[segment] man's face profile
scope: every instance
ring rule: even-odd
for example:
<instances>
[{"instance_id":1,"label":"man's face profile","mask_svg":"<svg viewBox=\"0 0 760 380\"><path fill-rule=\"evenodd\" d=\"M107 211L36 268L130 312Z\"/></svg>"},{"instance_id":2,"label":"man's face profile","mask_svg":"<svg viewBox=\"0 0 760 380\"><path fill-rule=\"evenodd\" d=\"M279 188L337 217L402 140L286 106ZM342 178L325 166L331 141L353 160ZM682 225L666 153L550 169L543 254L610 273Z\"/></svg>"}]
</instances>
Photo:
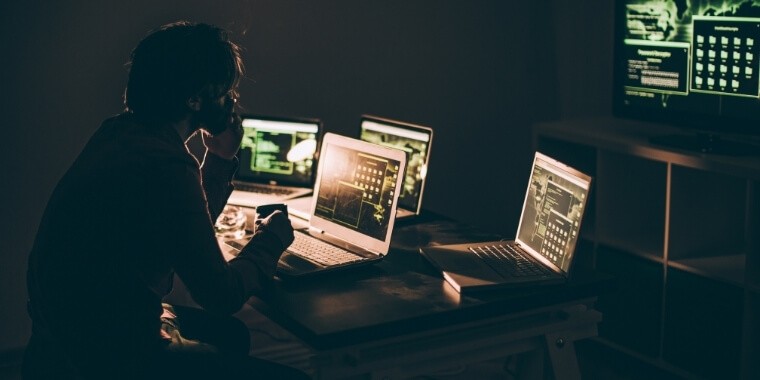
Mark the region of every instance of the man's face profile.
<instances>
[{"instance_id":1,"label":"man's face profile","mask_svg":"<svg viewBox=\"0 0 760 380\"><path fill-rule=\"evenodd\" d=\"M231 123L233 111L236 101L234 96L234 92L231 91L220 97L216 98L205 98L201 103L201 107L197 114L197 119L203 129L204 129L213 136L221 133L225 131Z\"/></svg>"}]
</instances>

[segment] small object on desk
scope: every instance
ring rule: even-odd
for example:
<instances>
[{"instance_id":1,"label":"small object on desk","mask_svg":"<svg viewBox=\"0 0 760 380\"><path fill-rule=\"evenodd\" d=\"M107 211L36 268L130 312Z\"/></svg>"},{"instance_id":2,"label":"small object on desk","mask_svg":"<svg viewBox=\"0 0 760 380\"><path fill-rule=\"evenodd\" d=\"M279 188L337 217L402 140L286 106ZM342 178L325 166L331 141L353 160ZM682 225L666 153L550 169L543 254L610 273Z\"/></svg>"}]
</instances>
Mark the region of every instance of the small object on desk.
<instances>
[{"instance_id":1,"label":"small object on desk","mask_svg":"<svg viewBox=\"0 0 760 380\"><path fill-rule=\"evenodd\" d=\"M246 215L241 207L232 205L226 205L216 221L214 226L215 232L218 237L226 238L241 239L246 235Z\"/></svg>"},{"instance_id":2,"label":"small object on desk","mask_svg":"<svg viewBox=\"0 0 760 380\"><path fill-rule=\"evenodd\" d=\"M288 211L287 205L283 203L273 204L261 205L257 206L255 210L256 210L257 219L262 219L267 217L273 213L274 211L279 210L287 215Z\"/></svg>"},{"instance_id":3,"label":"small object on desk","mask_svg":"<svg viewBox=\"0 0 760 380\"><path fill-rule=\"evenodd\" d=\"M262 220L270 216L274 211L279 210L287 216L288 214L288 209L286 204L280 203L275 204L260 205L256 207L255 211L254 232Z\"/></svg>"}]
</instances>

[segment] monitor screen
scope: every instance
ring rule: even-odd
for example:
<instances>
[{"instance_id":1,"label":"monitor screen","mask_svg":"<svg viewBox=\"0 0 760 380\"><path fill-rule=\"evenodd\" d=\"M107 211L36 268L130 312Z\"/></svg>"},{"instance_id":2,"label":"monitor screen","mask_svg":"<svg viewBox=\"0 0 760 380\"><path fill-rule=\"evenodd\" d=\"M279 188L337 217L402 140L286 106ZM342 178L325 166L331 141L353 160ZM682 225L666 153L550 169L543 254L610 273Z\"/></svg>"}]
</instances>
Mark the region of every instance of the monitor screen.
<instances>
[{"instance_id":1,"label":"monitor screen","mask_svg":"<svg viewBox=\"0 0 760 380\"><path fill-rule=\"evenodd\" d=\"M702 131L733 134L760 134L760 3L748 0L726 0L720 1L698 0L683 1L643 0L617 0L615 21L614 104L616 115L664 122Z\"/></svg>"},{"instance_id":2,"label":"monitor screen","mask_svg":"<svg viewBox=\"0 0 760 380\"><path fill-rule=\"evenodd\" d=\"M394 198L394 191L398 177L403 169L400 162L335 144L325 143L320 158L322 171L320 177L314 215L338 224L349 229L382 241L386 238L391 218L396 216L392 214Z\"/></svg>"},{"instance_id":3,"label":"monitor screen","mask_svg":"<svg viewBox=\"0 0 760 380\"><path fill-rule=\"evenodd\" d=\"M517 236L519 243L532 249L564 271L568 271L579 234L580 226L590 187L590 177L556 162L540 154L536 154L524 204Z\"/></svg>"},{"instance_id":4,"label":"monitor screen","mask_svg":"<svg viewBox=\"0 0 760 380\"><path fill-rule=\"evenodd\" d=\"M315 155L320 125L318 121L278 119L247 116L242 119L243 137L241 146L238 156L240 164L237 174L237 179L242 180L295 185L311 185L313 181Z\"/></svg>"},{"instance_id":5,"label":"monitor screen","mask_svg":"<svg viewBox=\"0 0 760 380\"><path fill-rule=\"evenodd\" d=\"M384 146L402 150L407 154L407 166L401 192L399 196L399 207L414 211L419 211L427 170L427 165L429 158L430 145L432 141L432 129L415 125L377 118L363 117L361 123L360 139L365 141Z\"/></svg>"}]
</instances>

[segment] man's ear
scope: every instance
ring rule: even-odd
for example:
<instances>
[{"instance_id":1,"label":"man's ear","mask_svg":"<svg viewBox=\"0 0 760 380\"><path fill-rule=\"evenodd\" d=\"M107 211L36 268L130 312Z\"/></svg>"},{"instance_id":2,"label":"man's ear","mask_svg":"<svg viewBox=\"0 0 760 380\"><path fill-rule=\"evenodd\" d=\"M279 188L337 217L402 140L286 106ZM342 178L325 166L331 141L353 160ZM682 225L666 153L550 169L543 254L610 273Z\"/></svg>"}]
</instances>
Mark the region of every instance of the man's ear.
<instances>
[{"instance_id":1,"label":"man's ear","mask_svg":"<svg viewBox=\"0 0 760 380\"><path fill-rule=\"evenodd\" d=\"M201 107L201 98L198 96L192 96L194 97L190 97L187 101L187 105L190 110L195 111L199 111Z\"/></svg>"}]
</instances>

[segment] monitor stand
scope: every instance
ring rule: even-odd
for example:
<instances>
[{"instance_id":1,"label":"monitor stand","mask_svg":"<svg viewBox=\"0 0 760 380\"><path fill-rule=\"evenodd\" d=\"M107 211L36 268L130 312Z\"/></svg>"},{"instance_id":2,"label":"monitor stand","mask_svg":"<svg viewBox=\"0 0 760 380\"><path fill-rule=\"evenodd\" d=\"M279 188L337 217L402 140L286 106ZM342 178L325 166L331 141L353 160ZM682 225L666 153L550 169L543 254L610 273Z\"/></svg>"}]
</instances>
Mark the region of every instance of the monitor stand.
<instances>
[{"instance_id":1,"label":"monitor stand","mask_svg":"<svg viewBox=\"0 0 760 380\"><path fill-rule=\"evenodd\" d=\"M693 134L673 134L656 136L650 137L649 141L654 144L685 150L693 151L708 154L736 156L760 155L760 145L756 145L751 143L723 139L719 135L708 133L695 133Z\"/></svg>"}]
</instances>

